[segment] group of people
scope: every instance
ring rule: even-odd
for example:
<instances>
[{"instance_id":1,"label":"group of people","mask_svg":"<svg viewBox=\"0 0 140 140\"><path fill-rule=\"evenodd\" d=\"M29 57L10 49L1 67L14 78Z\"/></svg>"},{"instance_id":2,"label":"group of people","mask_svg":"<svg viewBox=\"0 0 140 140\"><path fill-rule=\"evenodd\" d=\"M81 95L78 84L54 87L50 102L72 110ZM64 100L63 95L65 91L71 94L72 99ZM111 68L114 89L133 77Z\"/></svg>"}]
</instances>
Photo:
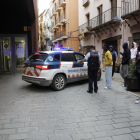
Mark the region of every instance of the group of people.
<instances>
[{"instance_id":1,"label":"group of people","mask_svg":"<svg viewBox=\"0 0 140 140\"><path fill-rule=\"evenodd\" d=\"M97 81L97 74L99 70L100 64L101 66L101 61L100 54L96 51L96 47L92 45L90 47L90 51L85 57L85 58L77 62L78 63L79 63L87 61L88 63L88 68L89 84L89 88L87 92L89 93L93 93L93 87L92 85L94 81L94 91L96 94L98 90ZM124 51L122 52L124 53L120 52L120 53L122 56L122 60L120 69L120 73L123 79L129 75L129 64L135 62L139 55L139 59L140 57L140 56L137 49L136 44L135 42L132 43L132 47L131 51L128 47L128 43L126 41L122 46ZM106 45L103 48L105 52L105 59L106 77L106 86L103 88L107 90L112 88L111 87L112 78L114 74L115 68L115 64L116 64L118 60L117 57L117 53L113 50L113 46L111 44L110 46ZM136 101L136 103L140 103L140 99L139 97ZM126 85L124 79L124 82L122 86L125 87ZM140 50L140 46L139 44L139 48ZM140 82L139 83L140 85Z\"/></svg>"}]
</instances>

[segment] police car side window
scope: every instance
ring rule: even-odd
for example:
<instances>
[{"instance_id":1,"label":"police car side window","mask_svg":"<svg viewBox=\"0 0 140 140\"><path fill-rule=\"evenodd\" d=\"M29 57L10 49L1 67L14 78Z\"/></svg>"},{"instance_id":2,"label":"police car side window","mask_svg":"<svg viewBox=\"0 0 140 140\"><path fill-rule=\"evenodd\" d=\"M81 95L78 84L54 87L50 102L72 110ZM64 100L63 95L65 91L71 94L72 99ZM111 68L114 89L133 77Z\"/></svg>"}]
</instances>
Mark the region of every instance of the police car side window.
<instances>
[{"instance_id":1,"label":"police car side window","mask_svg":"<svg viewBox=\"0 0 140 140\"><path fill-rule=\"evenodd\" d=\"M73 62L74 60L73 53L61 53L61 61L66 61Z\"/></svg>"},{"instance_id":2,"label":"police car side window","mask_svg":"<svg viewBox=\"0 0 140 140\"><path fill-rule=\"evenodd\" d=\"M60 61L60 54L55 54L54 57L56 60Z\"/></svg>"},{"instance_id":3,"label":"police car side window","mask_svg":"<svg viewBox=\"0 0 140 140\"><path fill-rule=\"evenodd\" d=\"M75 57L77 61L84 59L84 55L80 54L76 54L75 52Z\"/></svg>"}]
</instances>

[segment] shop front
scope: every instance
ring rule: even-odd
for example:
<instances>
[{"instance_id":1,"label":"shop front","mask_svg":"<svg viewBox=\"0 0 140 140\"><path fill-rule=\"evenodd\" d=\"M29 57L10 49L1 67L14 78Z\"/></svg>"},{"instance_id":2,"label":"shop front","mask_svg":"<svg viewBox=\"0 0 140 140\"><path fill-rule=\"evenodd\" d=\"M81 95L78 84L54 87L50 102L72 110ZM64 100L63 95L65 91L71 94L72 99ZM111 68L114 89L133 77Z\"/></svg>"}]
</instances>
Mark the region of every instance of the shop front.
<instances>
[{"instance_id":1,"label":"shop front","mask_svg":"<svg viewBox=\"0 0 140 140\"><path fill-rule=\"evenodd\" d=\"M0 74L13 74L18 73L23 71L23 67L22 66L24 62L27 59L28 55L28 48L27 35L23 34L24 35L14 34L5 34L1 35L0 36Z\"/></svg>"}]
</instances>

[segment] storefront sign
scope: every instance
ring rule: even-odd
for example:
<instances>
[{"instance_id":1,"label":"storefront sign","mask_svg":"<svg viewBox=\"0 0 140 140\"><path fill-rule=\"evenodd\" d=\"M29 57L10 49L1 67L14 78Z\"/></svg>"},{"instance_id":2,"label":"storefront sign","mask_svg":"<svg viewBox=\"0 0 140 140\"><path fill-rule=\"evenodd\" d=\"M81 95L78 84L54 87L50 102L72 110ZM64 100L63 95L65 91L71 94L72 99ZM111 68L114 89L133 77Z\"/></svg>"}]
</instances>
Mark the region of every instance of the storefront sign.
<instances>
[{"instance_id":1,"label":"storefront sign","mask_svg":"<svg viewBox=\"0 0 140 140\"><path fill-rule=\"evenodd\" d=\"M24 31L27 31L27 26L24 26Z\"/></svg>"},{"instance_id":2,"label":"storefront sign","mask_svg":"<svg viewBox=\"0 0 140 140\"><path fill-rule=\"evenodd\" d=\"M27 29L29 31L31 31L31 26L28 26Z\"/></svg>"},{"instance_id":3,"label":"storefront sign","mask_svg":"<svg viewBox=\"0 0 140 140\"><path fill-rule=\"evenodd\" d=\"M18 58L24 58L24 48L17 48L17 49L16 53Z\"/></svg>"},{"instance_id":4,"label":"storefront sign","mask_svg":"<svg viewBox=\"0 0 140 140\"><path fill-rule=\"evenodd\" d=\"M9 56L9 49L4 49L4 56Z\"/></svg>"}]
</instances>

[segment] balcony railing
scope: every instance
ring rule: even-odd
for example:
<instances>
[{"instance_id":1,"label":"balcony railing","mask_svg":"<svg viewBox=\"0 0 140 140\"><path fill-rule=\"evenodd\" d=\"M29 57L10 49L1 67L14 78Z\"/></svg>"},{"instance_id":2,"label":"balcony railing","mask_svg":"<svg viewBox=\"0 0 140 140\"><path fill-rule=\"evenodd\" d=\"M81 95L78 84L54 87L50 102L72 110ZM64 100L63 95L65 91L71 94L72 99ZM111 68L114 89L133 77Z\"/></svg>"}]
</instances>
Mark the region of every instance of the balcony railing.
<instances>
[{"instance_id":1,"label":"balcony railing","mask_svg":"<svg viewBox=\"0 0 140 140\"><path fill-rule=\"evenodd\" d=\"M54 13L54 9L52 7L52 15Z\"/></svg>"},{"instance_id":2,"label":"balcony railing","mask_svg":"<svg viewBox=\"0 0 140 140\"><path fill-rule=\"evenodd\" d=\"M58 39L60 38L60 32L57 33L55 38Z\"/></svg>"},{"instance_id":3,"label":"balcony railing","mask_svg":"<svg viewBox=\"0 0 140 140\"><path fill-rule=\"evenodd\" d=\"M59 24L58 23L58 17L55 21L55 25Z\"/></svg>"},{"instance_id":4,"label":"balcony railing","mask_svg":"<svg viewBox=\"0 0 140 140\"><path fill-rule=\"evenodd\" d=\"M88 22L80 26L79 27L79 34L81 34L81 30L84 29L84 32L87 32L88 31L86 27L89 26Z\"/></svg>"},{"instance_id":5,"label":"balcony railing","mask_svg":"<svg viewBox=\"0 0 140 140\"><path fill-rule=\"evenodd\" d=\"M64 30L60 32L60 37L67 36L67 32L68 31Z\"/></svg>"},{"instance_id":6,"label":"balcony railing","mask_svg":"<svg viewBox=\"0 0 140 140\"><path fill-rule=\"evenodd\" d=\"M55 12L58 8L58 3L56 3L55 6Z\"/></svg>"},{"instance_id":7,"label":"balcony railing","mask_svg":"<svg viewBox=\"0 0 140 140\"><path fill-rule=\"evenodd\" d=\"M62 13L60 16L60 22L64 19L66 19L65 14Z\"/></svg>"},{"instance_id":8,"label":"balcony railing","mask_svg":"<svg viewBox=\"0 0 140 140\"><path fill-rule=\"evenodd\" d=\"M86 7L89 5L89 0L83 0L83 6Z\"/></svg>"},{"instance_id":9,"label":"balcony railing","mask_svg":"<svg viewBox=\"0 0 140 140\"><path fill-rule=\"evenodd\" d=\"M59 6L61 7L65 6L66 0L59 0Z\"/></svg>"},{"instance_id":10,"label":"balcony railing","mask_svg":"<svg viewBox=\"0 0 140 140\"><path fill-rule=\"evenodd\" d=\"M122 17L126 15L134 12L140 10L140 0L126 0L123 2L122 0Z\"/></svg>"},{"instance_id":11,"label":"balcony railing","mask_svg":"<svg viewBox=\"0 0 140 140\"><path fill-rule=\"evenodd\" d=\"M106 23L115 20L113 21L120 20L121 20L121 8L112 8L108 10L97 16L90 20L90 24L91 28L94 28Z\"/></svg>"}]
</instances>

